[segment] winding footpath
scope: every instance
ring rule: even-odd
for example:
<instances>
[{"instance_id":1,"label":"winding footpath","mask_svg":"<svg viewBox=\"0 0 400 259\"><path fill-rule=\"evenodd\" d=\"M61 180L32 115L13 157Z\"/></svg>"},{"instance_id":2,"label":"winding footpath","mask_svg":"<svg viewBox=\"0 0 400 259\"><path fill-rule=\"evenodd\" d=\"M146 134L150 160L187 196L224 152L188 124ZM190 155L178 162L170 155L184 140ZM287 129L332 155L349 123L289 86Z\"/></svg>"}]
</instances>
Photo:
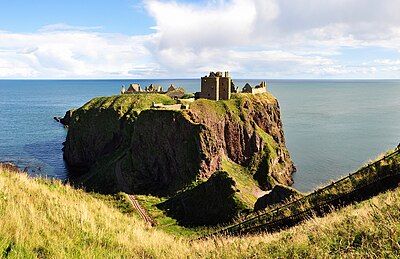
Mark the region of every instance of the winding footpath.
<instances>
[{"instance_id":1,"label":"winding footpath","mask_svg":"<svg viewBox=\"0 0 400 259\"><path fill-rule=\"evenodd\" d=\"M146 209L143 208L137 199L134 195L129 194L128 196L133 206L140 216L147 224L151 226L155 226L156 224L156 223L149 215Z\"/></svg>"},{"instance_id":2,"label":"winding footpath","mask_svg":"<svg viewBox=\"0 0 400 259\"><path fill-rule=\"evenodd\" d=\"M122 174L121 165L122 158L116 163L115 170L116 176L118 184L121 188L123 192L127 193L128 196L131 203L133 207L142 219L150 226L155 226L156 222L150 217L147 211L139 202L136 197L132 194L128 194L129 192L129 188L126 183L126 182Z\"/></svg>"}]
</instances>

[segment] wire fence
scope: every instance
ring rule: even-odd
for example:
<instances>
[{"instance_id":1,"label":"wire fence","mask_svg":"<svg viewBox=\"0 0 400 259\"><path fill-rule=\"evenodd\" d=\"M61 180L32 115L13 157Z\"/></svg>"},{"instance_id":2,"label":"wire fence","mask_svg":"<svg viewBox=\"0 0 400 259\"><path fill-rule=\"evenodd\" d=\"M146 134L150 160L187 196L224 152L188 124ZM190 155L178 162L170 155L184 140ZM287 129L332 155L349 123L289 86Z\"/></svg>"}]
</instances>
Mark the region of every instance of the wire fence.
<instances>
[{"instance_id":1,"label":"wire fence","mask_svg":"<svg viewBox=\"0 0 400 259\"><path fill-rule=\"evenodd\" d=\"M243 234L260 231L272 231L276 229L293 225L315 214L322 214L330 211L333 207L351 202L379 191L379 188L374 188L380 183L384 183L383 190L387 184L394 184L390 181L395 177L400 178L400 170L398 164L391 164L389 159L400 153L400 149L397 150L372 163L365 166L354 173L347 176L322 188L317 190L310 194L280 207L262 212L257 215L238 223L232 225L207 236L220 235L234 235ZM386 166L385 170L380 170L382 166ZM383 160L388 164L382 164Z\"/></svg>"}]
</instances>

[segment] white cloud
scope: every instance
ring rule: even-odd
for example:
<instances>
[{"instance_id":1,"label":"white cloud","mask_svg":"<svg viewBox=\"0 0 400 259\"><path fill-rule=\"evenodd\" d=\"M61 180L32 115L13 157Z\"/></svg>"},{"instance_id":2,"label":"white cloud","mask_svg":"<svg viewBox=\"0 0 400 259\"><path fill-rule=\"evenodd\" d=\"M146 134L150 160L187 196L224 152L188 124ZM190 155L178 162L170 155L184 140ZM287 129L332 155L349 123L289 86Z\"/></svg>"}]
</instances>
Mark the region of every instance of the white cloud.
<instances>
[{"instance_id":1,"label":"white cloud","mask_svg":"<svg viewBox=\"0 0 400 259\"><path fill-rule=\"evenodd\" d=\"M170 0L145 0L141 8L154 18L154 33L135 36L97 32L101 27L76 27L61 23L45 26L34 33L17 33L0 31L0 77L79 78L135 77L139 78L170 77L196 77L210 70L231 70L236 77L389 77L398 77L400 53L400 17L397 13L400 8L400 2L396 0L215 0L187 3ZM397 53L392 57L375 55L368 61L353 61L351 55L344 52L344 48L371 50L378 48Z\"/></svg>"},{"instance_id":2,"label":"white cloud","mask_svg":"<svg viewBox=\"0 0 400 259\"><path fill-rule=\"evenodd\" d=\"M342 47L359 48L378 47L400 50L400 17L396 12L400 7L398 0L337 0L333 1L319 0L250 0L210 1L200 4L188 4L171 1L149 0L146 4L146 8L156 21L155 36L151 51L161 65L174 73L195 71L217 69L230 69L241 75L250 77L255 76L321 77L326 76L376 76L378 73L369 73L365 71L375 71L376 67L371 67L348 65L334 58L341 55Z\"/></svg>"},{"instance_id":3,"label":"white cloud","mask_svg":"<svg viewBox=\"0 0 400 259\"><path fill-rule=\"evenodd\" d=\"M63 23L58 23L56 24L52 24L44 26L41 28L40 28L39 32L51 32L58 31L56 32L65 31L94 31L98 30L102 28L101 26L94 26L90 27L84 26L73 26Z\"/></svg>"},{"instance_id":4,"label":"white cloud","mask_svg":"<svg viewBox=\"0 0 400 259\"><path fill-rule=\"evenodd\" d=\"M62 30L58 30L59 26L48 26L44 29L36 33L27 34L23 34L4 32L0 34L0 77L6 78L21 77L50 78L65 78L69 77L78 78L131 77L147 77L152 75L153 70L157 70L157 65L152 64L151 56L144 43L152 36L130 36L115 34L105 34L89 31L85 28L80 27L75 29L69 26L64 26ZM134 71L138 71L137 75Z\"/></svg>"}]
</instances>

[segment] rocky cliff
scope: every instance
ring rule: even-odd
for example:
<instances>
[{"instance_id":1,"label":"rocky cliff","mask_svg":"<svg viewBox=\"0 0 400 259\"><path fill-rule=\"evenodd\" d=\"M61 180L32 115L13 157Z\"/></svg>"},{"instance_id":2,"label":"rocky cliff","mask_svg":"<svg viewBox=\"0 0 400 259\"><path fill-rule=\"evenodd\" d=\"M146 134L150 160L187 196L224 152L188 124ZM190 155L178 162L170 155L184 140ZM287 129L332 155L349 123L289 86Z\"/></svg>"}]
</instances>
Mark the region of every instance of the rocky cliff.
<instances>
[{"instance_id":1,"label":"rocky cliff","mask_svg":"<svg viewBox=\"0 0 400 259\"><path fill-rule=\"evenodd\" d=\"M247 178L253 178L255 189L269 190L277 183L289 185L293 182L291 176L295 169L286 148L278 102L271 94L267 93L258 95L244 94L235 94L231 100L215 101L200 99L192 103L189 110L162 110L150 109L151 103L173 104L174 100L165 95L151 94L124 95L95 98L73 113L70 123L64 150L64 157L70 169L78 175L77 181L87 188L102 192L114 192L121 191L170 197L179 192L187 190L211 177L214 173L222 168L223 160L246 169ZM236 175L236 179L242 179ZM249 204L250 208L255 204Z\"/></svg>"},{"instance_id":2,"label":"rocky cliff","mask_svg":"<svg viewBox=\"0 0 400 259\"><path fill-rule=\"evenodd\" d=\"M204 160L203 172L207 175L211 174L220 167L220 159L226 157L236 163L249 168L262 189L266 190L271 189L275 183L281 183L287 185L292 185L292 180L291 176L295 169L285 145L285 141L280 114L280 110L278 102L270 93L256 95L248 94L238 94L228 101L221 101L217 102L203 99L198 100L191 105L191 109L186 112L187 117L195 123L203 125L207 128L208 138L204 138L202 149L208 150L210 159Z\"/></svg>"}]
</instances>

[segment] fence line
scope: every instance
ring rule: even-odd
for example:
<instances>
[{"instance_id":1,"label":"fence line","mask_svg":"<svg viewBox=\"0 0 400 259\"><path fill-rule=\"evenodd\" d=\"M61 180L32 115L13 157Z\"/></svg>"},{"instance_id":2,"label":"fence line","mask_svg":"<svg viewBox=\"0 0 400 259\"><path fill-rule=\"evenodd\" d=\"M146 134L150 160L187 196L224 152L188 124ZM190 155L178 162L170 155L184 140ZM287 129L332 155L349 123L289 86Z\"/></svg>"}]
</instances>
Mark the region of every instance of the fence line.
<instances>
[{"instance_id":1,"label":"fence line","mask_svg":"<svg viewBox=\"0 0 400 259\"><path fill-rule=\"evenodd\" d=\"M332 204L335 201L339 201L344 198L346 197L350 197L355 193L365 188L381 181L397 175L400 175L400 171L396 173L387 175L385 177L379 178L374 181L360 187L352 190L352 191L345 193L319 204L293 215L286 217L270 222L268 222L264 224L256 226L251 226L250 228L246 229L246 232L250 232L251 229L256 229L267 228L267 227L275 224L280 221L284 221L284 220L297 217L305 214L317 212L322 208Z\"/></svg>"},{"instance_id":2,"label":"fence line","mask_svg":"<svg viewBox=\"0 0 400 259\"><path fill-rule=\"evenodd\" d=\"M313 192L306 196L288 203L280 207L265 211L258 215L227 227L210 235L227 234L231 234L247 232L257 229L261 230L267 227L282 221L295 218L308 213L317 211L325 206L330 205L334 202L352 194L360 190L378 182L394 176L399 175L399 172L393 174L393 170L388 174L379 173L375 171L370 181L356 183L356 188L353 188L351 191L342 193L334 194L326 193L333 196L325 200L317 201L317 204L312 204L312 198L317 197L316 195L325 191L334 189L339 186L340 183L350 179L350 183L355 176L365 174L366 170L370 171L371 168L379 163L400 153L400 149L398 149L393 152L372 163L341 179ZM285 217L285 211L293 209L294 205L304 205L308 203L310 207L307 209ZM279 219L274 220L275 216ZM279 213L283 213L280 216Z\"/></svg>"}]
</instances>

